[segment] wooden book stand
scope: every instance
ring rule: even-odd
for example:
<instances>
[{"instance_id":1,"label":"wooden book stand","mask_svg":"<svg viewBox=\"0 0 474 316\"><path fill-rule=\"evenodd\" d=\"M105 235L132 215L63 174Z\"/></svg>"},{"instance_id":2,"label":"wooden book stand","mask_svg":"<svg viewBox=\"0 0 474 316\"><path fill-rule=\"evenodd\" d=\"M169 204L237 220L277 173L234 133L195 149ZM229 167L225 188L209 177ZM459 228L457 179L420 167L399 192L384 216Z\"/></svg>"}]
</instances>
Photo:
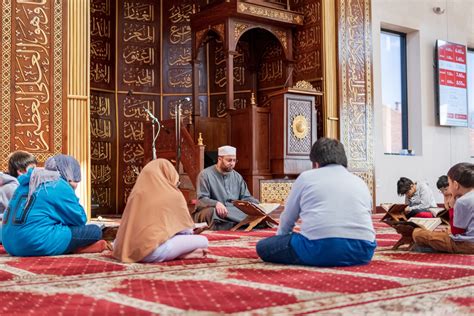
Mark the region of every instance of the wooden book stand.
<instances>
[{"instance_id":1,"label":"wooden book stand","mask_svg":"<svg viewBox=\"0 0 474 316\"><path fill-rule=\"evenodd\" d=\"M386 213L382 218L381 221L385 222L394 221L405 221L407 220L405 212L405 209L407 205L403 204L381 204L382 207Z\"/></svg>"},{"instance_id":2,"label":"wooden book stand","mask_svg":"<svg viewBox=\"0 0 474 316\"><path fill-rule=\"evenodd\" d=\"M276 221L267 214L263 208L259 207L259 205L248 201L237 200L232 203L238 208L248 216L232 228L231 231L235 231L242 226L248 224L248 226L244 231L251 231L254 227L260 223L274 224L278 226L278 222Z\"/></svg>"}]
</instances>

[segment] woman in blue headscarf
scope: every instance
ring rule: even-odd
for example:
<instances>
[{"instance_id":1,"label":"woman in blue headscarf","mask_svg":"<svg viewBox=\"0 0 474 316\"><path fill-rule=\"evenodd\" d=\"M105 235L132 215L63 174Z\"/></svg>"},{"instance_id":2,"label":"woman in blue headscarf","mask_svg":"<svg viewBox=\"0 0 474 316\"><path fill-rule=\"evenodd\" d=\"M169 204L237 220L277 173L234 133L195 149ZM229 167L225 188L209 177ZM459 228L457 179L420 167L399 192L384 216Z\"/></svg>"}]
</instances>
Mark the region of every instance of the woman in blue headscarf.
<instances>
[{"instance_id":1,"label":"woman in blue headscarf","mask_svg":"<svg viewBox=\"0 0 474 316\"><path fill-rule=\"evenodd\" d=\"M15 256L44 256L66 254L94 243L101 239L102 235L101 229L95 225L85 225L87 219L85 212L74 191L81 180L80 164L72 157L65 155L57 155L46 160L44 168L29 169L27 173L18 178L20 185L15 192L3 219L3 245L9 254Z\"/></svg>"}]
</instances>

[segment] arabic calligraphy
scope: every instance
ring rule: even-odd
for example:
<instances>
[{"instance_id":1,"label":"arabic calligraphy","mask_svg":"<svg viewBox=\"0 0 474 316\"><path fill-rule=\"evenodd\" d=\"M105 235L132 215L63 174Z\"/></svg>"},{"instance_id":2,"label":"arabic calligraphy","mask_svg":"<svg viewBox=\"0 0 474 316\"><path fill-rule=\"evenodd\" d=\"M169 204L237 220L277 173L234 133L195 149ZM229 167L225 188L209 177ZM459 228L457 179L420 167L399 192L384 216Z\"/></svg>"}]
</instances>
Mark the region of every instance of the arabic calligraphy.
<instances>
[{"instance_id":1,"label":"arabic calligraphy","mask_svg":"<svg viewBox=\"0 0 474 316\"><path fill-rule=\"evenodd\" d=\"M168 70L168 83L170 87L174 87L189 88L192 86L192 69L188 68L174 68Z\"/></svg>"},{"instance_id":2,"label":"arabic calligraphy","mask_svg":"<svg viewBox=\"0 0 474 316\"><path fill-rule=\"evenodd\" d=\"M17 1L17 5L15 17L16 27L16 37L14 49L15 54L14 91L14 113L13 117L14 129L15 149L21 149L33 152L46 152L50 150L52 124L50 116L50 93L51 89L50 76L52 68L50 53L51 45L50 41L52 24L49 20L51 2L43 1Z\"/></svg>"},{"instance_id":3,"label":"arabic calligraphy","mask_svg":"<svg viewBox=\"0 0 474 316\"><path fill-rule=\"evenodd\" d=\"M146 108L153 113L155 105L155 100L147 100L139 99L132 97L128 98L124 100L123 114L125 118L129 118L146 119L147 115L143 108Z\"/></svg>"},{"instance_id":4,"label":"arabic calligraphy","mask_svg":"<svg viewBox=\"0 0 474 316\"><path fill-rule=\"evenodd\" d=\"M122 78L122 82L129 85L142 86L150 87L154 86L155 82L155 73L154 69L143 68L133 67L124 67Z\"/></svg>"},{"instance_id":5,"label":"arabic calligraphy","mask_svg":"<svg viewBox=\"0 0 474 316\"><path fill-rule=\"evenodd\" d=\"M91 61L90 78L92 82L101 83L99 82L110 83L110 76L111 78L110 69L110 65L99 63L100 62Z\"/></svg>"},{"instance_id":6,"label":"arabic calligraphy","mask_svg":"<svg viewBox=\"0 0 474 316\"><path fill-rule=\"evenodd\" d=\"M124 19L129 20L141 21L148 22L154 22L154 8L153 4L147 4L132 2L124 2Z\"/></svg>"},{"instance_id":7,"label":"arabic calligraphy","mask_svg":"<svg viewBox=\"0 0 474 316\"><path fill-rule=\"evenodd\" d=\"M169 18L172 23L189 22L190 22L190 17L194 12L194 8L192 4L183 4L179 5L173 5L169 10L170 14Z\"/></svg>"},{"instance_id":8,"label":"arabic calligraphy","mask_svg":"<svg viewBox=\"0 0 474 316\"><path fill-rule=\"evenodd\" d=\"M94 160L105 160L110 161L112 156L112 144L109 142L101 141L97 141L91 140L91 159Z\"/></svg>"},{"instance_id":9,"label":"arabic calligraphy","mask_svg":"<svg viewBox=\"0 0 474 316\"><path fill-rule=\"evenodd\" d=\"M155 49L152 47L127 46L126 46L125 45L122 56L125 64L144 65L155 65Z\"/></svg>"},{"instance_id":10,"label":"arabic calligraphy","mask_svg":"<svg viewBox=\"0 0 474 316\"><path fill-rule=\"evenodd\" d=\"M103 139L108 139L112 137L111 122L110 120L99 118L91 118L91 135L96 138Z\"/></svg>"},{"instance_id":11,"label":"arabic calligraphy","mask_svg":"<svg viewBox=\"0 0 474 316\"><path fill-rule=\"evenodd\" d=\"M105 116L109 116L111 112L110 105L110 98L102 96L95 95L91 95L91 102L90 109L91 115Z\"/></svg>"},{"instance_id":12,"label":"arabic calligraphy","mask_svg":"<svg viewBox=\"0 0 474 316\"><path fill-rule=\"evenodd\" d=\"M143 122L139 121L124 121L123 132L124 139L128 141L143 141L144 139L144 127Z\"/></svg>"},{"instance_id":13,"label":"arabic calligraphy","mask_svg":"<svg viewBox=\"0 0 474 316\"><path fill-rule=\"evenodd\" d=\"M150 44L155 42L155 27L150 25L140 24L125 22L123 30L123 40L126 44L127 42L136 43L146 43Z\"/></svg>"},{"instance_id":14,"label":"arabic calligraphy","mask_svg":"<svg viewBox=\"0 0 474 316\"><path fill-rule=\"evenodd\" d=\"M108 165L91 165L91 178L92 184L98 185L107 183L111 180L112 176L112 170L110 166Z\"/></svg>"},{"instance_id":15,"label":"arabic calligraphy","mask_svg":"<svg viewBox=\"0 0 474 316\"><path fill-rule=\"evenodd\" d=\"M144 157L144 149L142 144L140 143L125 143L123 149L123 162L128 164L132 163L136 163L142 161Z\"/></svg>"}]
</instances>

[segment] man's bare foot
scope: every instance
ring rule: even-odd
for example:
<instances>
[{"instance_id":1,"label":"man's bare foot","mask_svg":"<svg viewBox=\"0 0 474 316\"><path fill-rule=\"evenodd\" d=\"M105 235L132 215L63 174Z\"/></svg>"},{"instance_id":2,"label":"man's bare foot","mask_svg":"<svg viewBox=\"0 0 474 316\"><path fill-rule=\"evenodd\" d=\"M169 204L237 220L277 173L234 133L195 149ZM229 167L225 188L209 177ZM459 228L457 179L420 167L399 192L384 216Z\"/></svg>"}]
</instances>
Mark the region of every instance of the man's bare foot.
<instances>
[{"instance_id":1,"label":"man's bare foot","mask_svg":"<svg viewBox=\"0 0 474 316\"><path fill-rule=\"evenodd\" d=\"M178 258L181 259L189 259L202 258L206 258L209 253L210 253L208 249L206 248L199 248L191 252L180 257Z\"/></svg>"}]
</instances>

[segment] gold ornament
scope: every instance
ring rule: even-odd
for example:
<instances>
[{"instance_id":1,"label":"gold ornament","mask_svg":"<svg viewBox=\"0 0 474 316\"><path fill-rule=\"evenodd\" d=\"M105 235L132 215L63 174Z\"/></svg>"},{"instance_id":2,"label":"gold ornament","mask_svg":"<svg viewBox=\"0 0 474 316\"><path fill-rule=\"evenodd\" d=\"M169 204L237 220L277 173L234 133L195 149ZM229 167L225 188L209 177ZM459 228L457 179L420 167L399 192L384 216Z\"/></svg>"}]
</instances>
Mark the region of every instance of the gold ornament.
<instances>
[{"instance_id":1,"label":"gold ornament","mask_svg":"<svg viewBox=\"0 0 474 316\"><path fill-rule=\"evenodd\" d=\"M299 139L303 139L307 136L309 128L308 127L308 122L305 116L301 115L299 115L293 118L292 126L293 134Z\"/></svg>"},{"instance_id":2,"label":"gold ornament","mask_svg":"<svg viewBox=\"0 0 474 316\"><path fill-rule=\"evenodd\" d=\"M203 133L199 132L199 136L197 140L197 145L202 146L203 146L203 141L202 134Z\"/></svg>"}]
</instances>

